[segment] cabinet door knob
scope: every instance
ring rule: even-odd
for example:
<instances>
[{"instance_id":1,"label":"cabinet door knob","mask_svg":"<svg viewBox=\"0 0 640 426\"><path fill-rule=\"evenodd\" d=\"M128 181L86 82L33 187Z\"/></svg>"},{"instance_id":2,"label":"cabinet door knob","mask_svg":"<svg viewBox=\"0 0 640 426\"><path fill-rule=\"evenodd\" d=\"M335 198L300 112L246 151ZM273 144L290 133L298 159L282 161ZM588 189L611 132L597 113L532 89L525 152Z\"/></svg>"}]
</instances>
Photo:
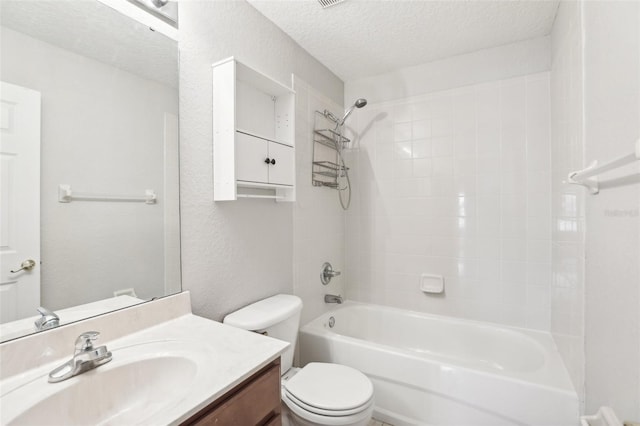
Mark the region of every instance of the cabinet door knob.
<instances>
[{"instance_id":1,"label":"cabinet door knob","mask_svg":"<svg viewBox=\"0 0 640 426\"><path fill-rule=\"evenodd\" d=\"M270 163L273 165L277 164L276 163L276 160L275 159L271 159Z\"/></svg>"},{"instance_id":2,"label":"cabinet door knob","mask_svg":"<svg viewBox=\"0 0 640 426\"><path fill-rule=\"evenodd\" d=\"M267 164L270 164L272 160L271 161L268 157L263 161Z\"/></svg>"}]
</instances>

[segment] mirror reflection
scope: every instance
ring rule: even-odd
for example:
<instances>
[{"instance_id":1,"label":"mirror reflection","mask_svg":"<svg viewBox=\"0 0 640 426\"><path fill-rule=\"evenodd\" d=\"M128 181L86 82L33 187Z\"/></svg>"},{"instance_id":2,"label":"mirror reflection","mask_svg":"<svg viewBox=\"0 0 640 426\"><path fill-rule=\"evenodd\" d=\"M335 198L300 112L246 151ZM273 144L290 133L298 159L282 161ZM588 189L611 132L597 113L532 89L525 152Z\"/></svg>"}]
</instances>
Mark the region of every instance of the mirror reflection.
<instances>
[{"instance_id":1,"label":"mirror reflection","mask_svg":"<svg viewBox=\"0 0 640 426\"><path fill-rule=\"evenodd\" d=\"M5 340L180 291L179 191L178 180L178 43L97 1L0 1L1 154L0 241L0 340Z\"/></svg>"}]
</instances>

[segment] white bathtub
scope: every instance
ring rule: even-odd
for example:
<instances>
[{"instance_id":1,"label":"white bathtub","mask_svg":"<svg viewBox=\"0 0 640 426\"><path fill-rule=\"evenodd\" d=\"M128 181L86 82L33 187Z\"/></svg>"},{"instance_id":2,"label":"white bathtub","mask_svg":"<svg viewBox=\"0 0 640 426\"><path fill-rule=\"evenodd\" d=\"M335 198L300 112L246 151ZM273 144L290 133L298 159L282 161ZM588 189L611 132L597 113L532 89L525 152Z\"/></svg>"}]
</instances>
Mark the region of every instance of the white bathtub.
<instances>
[{"instance_id":1,"label":"white bathtub","mask_svg":"<svg viewBox=\"0 0 640 426\"><path fill-rule=\"evenodd\" d=\"M549 333L530 331L474 321L417 313L386 307L349 302L317 318L300 329L300 360L302 365L314 361L339 363L357 368L374 382L376 405L374 417L395 425L457 425L461 426L484 425L521 425L574 426L578 424L579 402L568 375ZM335 321L333 328L329 325L331 316Z\"/></svg>"}]
</instances>

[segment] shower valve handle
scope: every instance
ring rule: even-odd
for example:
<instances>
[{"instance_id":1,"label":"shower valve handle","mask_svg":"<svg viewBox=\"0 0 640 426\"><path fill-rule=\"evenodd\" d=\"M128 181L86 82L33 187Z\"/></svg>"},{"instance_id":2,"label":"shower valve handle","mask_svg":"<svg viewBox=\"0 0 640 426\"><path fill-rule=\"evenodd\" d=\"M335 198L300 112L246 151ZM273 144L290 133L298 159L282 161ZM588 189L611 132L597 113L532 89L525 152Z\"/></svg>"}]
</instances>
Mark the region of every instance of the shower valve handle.
<instances>
[{"instance_id":1,"label":"shower valve handle","mask_svg":"<svg viewBox=\"0 0 640 426\"><path fill-rule=\"evenodd\" d=\"M264 161L266 164L269 164L271 161L272 160L267 157Z\"/></svg>"},{"instance_id":2,"label":"shower valve handle","mask_svg":"<svg viewBox=\"0 0 640 426\"><path fill-rule=\"evenodd\" d=\"M276 160L275 159L271 159L270 163L273 165L277 164L276 163Z\"/></svg>"},{"instance_id":3,"label":"shower valve handle","mask_svg":"<svg viewBox=\"0 0 640 426\"><path fill-rule=\"evenodd\" d=\"M332 266L329 262L325 262L322 266L322 270L320 276L322 285L328 285L332 278L340 275L342 273L333 269Z\"/></svg>"}]
</instances>

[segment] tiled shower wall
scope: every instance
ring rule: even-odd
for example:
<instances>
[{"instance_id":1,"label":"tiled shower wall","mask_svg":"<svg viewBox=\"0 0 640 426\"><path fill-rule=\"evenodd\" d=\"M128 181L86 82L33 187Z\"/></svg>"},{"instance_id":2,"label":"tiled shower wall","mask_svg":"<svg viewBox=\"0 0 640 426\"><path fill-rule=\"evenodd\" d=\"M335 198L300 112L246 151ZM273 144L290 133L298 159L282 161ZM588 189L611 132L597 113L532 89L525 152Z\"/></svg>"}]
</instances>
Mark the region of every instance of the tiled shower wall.
<instances>
[{"instance_id":1,"label":"tiled shower wall","mask_svg":"<svg viewBox=\"0 0 640 426\"><path fill-rule=\"evenodd\" d=\"M564 184L569 172L584 168L583 93L583 49L581 3L575 2L560 2L552 34L551 106L552 116L552 216L553 223L552 248L553 277L551 291L551 331L582 404L584 403L584 372L585 364L584 339L585 203L585 188Z\"/></svg>"},{"instance_id":2,"label":"tiled shower wall","mask_svg":"<svg viewBox=\"0 0 640 426\"><path fill-rule=\"evenodd\" d=\"M548 330L550 318L551 252L551 189L549 72L544 72L511 79L476 85L390 102L368 105L348 124L355 141L348 155L353 187L353 202L346 219L346 248L347 296L353 300L395 306L408 309ZM421 273L438 274L445 276L445 294L423 294L419 288Z\"/></svg>"}]
</instances>

